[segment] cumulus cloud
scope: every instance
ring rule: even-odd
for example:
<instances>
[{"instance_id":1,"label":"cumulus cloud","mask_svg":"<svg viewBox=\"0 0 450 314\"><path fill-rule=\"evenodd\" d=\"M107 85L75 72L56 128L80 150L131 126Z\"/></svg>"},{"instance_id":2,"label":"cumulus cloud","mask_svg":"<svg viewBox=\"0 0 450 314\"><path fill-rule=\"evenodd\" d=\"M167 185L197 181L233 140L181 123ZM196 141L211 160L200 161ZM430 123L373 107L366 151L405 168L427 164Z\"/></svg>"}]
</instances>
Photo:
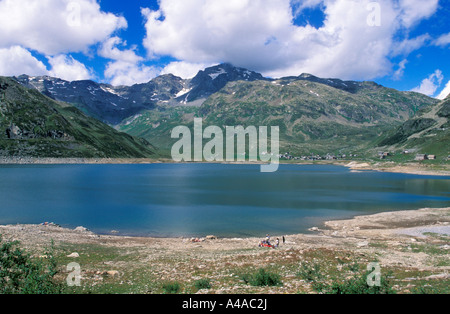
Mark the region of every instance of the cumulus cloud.
<instances>
[{"instance_id":1,"label":"cumulus cloud","mask_svg":"<svg viewBox=\"0 0 450 314\"><path fill-rule=\"evenodd\" d=\"M446 85L439 95L435 98L442 100L446 98L446 97L450 95L450 81L448 81Z\"/></svg>"},{"instance_id":2,"label":"cumulus cloud","mask_svg":"<svg viewBox=\"0 0 450 314\"><path fill-rule=\"evenodd\" d=\"M368 0L311 0L299 2L298 0L254 0L250 1L236 0L188 0L176 2L169 0L161 0L159 10L142 9L142 13L146 20L147 35L144 42L149 58L168 55L188 64L229 62L235 65L253 69L273 77L296 75L307 72L322 76L334 76L342 78L368 79L392 73L393 68L389 58L393 55L405 55L425 44L430 39L427 34L410 39L407 31L422 20L429 17L437 10L438 0L423 1L419 0L380 0L375 2ZM325 19L321 28L293 25L294 15L300 14L303 9L320 5L324 8Z\"/></svg>"},{"instance_id":3,"label":"cumulus cloud","mask_svg":"<svg viewBox=\"0 0 450 314\"><path fill-rule=\"evenodd\" d=\"M53 57L46 57L52 69L48 70L45 64L34 57L28 50L18 46L14 46L9 48L0 48L0 75L5 76L15 76L25 74L36 76L47 75L57 77L69 81L89 79L93 78L92 71L86 68L86 66L73 58L73 57L65 55L60 55Z\"/></svg>"},{"instance_id":4,"label":"cumulus cloud","mask_svg":"<svg viewBox=\"0 0 450 314\"><path fill-rule=\"evenodd\" d=\"M412 91L424 94L430 96L434 96L437 90L441 84L443 79L444 78L441 70L437 69L434 73L431 74L421 82L421 84L412 90Z\"/></svg>"},{"instance_id":5,"label":"cumulus cloud","mask_svg":"<svg viewBox=\"0 0 450 314\"><path fill-rule=\"evenodd\" d=\"M91 69L72 57L71 53L79 52L107 59L103 75L112 85L129 85L148 81L159 74L173 73L184 78L191 78L201 69L210 65L225 62L258 71L267 76L276 77L300 74L306 72L321 76L331 76L346 79L371 79L389 74L395 79L401 77L407 62L396 65L391 62L392 57L406 60L411 52L429 43L439 46L445 46L450 42L448 34L434 40L427 34L417 34L410 38L410 29L436 12L439 0L274 0L159 0L159 10L140 9L145 22L146 34L143 43L148 55L139 57L135 46L130 47L119 36L117 32L128 27L125 17L102 11L98 0L0 0L0 74L6 75L33 74L47 74L70 79L82 79L95 77ZM305 9L321 8L325 17L320 27L294 25L294 21ZM166 55L176 60L164 66L147 65L153 61L157 62ZM42 61L50 65L48 70Z\"/></svg>"},{"instance_id":6,"label":"cumulus cloud","mask_svg":"<svg viewBox=\"0 0 450 314\"><path fill-rule=\"evenodd\" d=\"M110 59L123 61L124 62L135 63L139 62L144 59L135 53L136 46L129 49L120 50L117 46L126 47L126 42L120 38L116 36L113 37L109 38L105 41L103 43L100 48L98 52L100 56Z\"/></svg>"},{"instance_id":7,"label":"cumulus cloud","mask_svg":"<svg viewBox=\"0 0 450 314\"><path fill-rule=\"evenodd\" d=\"M295 16L300 14L302 10L306 9L307 8L313 8L318 6L322 4L323 2L323 0L291 0L291 4L293 7L294 14Z\"/></svg>"},{"instance_id":8,"label":"cumulus cloud","mask_svg":"<svg viewBox=\"0 0 450 314\"><path fill-rule=\"evenodd\" d=\"M34 50L46 55L56 55L64 53L85 51L92 45L103 40L116 30L128 27L125 19L110 13L102 12L98 3L92 0L48 0L44 1L28 0L0 0L0 47L6 47L18 45L28 49Z\"/></svg>"},{"instance_id":9,"label":"cumulus cloud","mask_svg":"<svg viewBox=\"0 0 450 314\"><path fill-rule=\"evenodd\" d=\"M5 76L13 76L17 75L26 74L38 76L47 74L47 70L45 65L40 61L35 58L30 52L22 47L18 46L14 46L7 48L0 48L0 75Z\"/></svg>"},{"instance_id":10,"label":"cumulus cloud","mask_svg":"<svg viewBox=\"0 0 450 314\"><path fill-rule=\"evenodd\" d=\"M71 56L63 55L59 55L54 57L48 57L49 64L51 65L51 69L49 72L49 76L57 77L69 81L83 80L92 79L94 76L91 70L87 69L85 65L80 62L76 60Z\"/></svg>"},{"instance_id":11,"label":"cumulus cloud","mask_svg":"<svg viewBox=\"0 0 450 314\"><path fill-rule=\"evenodd\" d=\"M120 61L115 61L108 64L105 72L105 76L109 81L111 85L118 86L124 85L129 86L138 83L144 83L149 81L154 78L158 75L160 70L157 67L147 66Z\"/></svg>"},{"instance_id":12,"label":"cumulus cloud","mask_svg":"<svg viewBox=\"0 0 450 314\"><path fill-rule=\"evenodd\" d=\"M435 45L443 47L449 45L450 43L450 33L447 33L442 35L434 41L434 43Z\"/></svg>"},{"instance_id":13,"label":"cumulus cloud","mask_svg":"<svg viewBox=\"0 0 450 314\"><path fill-rule=\"evenodd\" d=\"M72 81L73 80L89 79L94 77L92 71L68 54L75 52L81 52L89 54L92 46L107 39L116 31L127 27L127 21L123 17L101 11L100 5L94 0L47 0L43 1L29 0L0 0L0 75L9 75L27 74L34 75L49 75ZM50 69L32 55L31 50L43 59L47 58Z\"/></svg>"},{"instance_id":14,"label":"cumulus cloud","mask_svg":"<svg viewBox=\"0 0 450 314\"><path fill-rule=\"evenodd\" d=\"M111 37L102 44L98 51L99 55L112 61L107 64L104 74L112 85L132 85L136 83L142 83L147 82L158 75L160 71L159 68L152 66L146 66L143 58L137 55L135 51L136 46L126 50L126 43L118 37Z\"/></svg>"},{"instance_id":15,"label":"cumulus cloud","mask_svg":"<svg viewBox=\"0 0 450 314\"><path fill-rule=\"evenodd\" d=\"M427 43L431 41L431 36L428 34L424 34L417 37L410 39L408 38L396 43L394 47L392 49L392 56L403 55L407 55L423 46Z\"/></svg>"},{"instance_id":16,"label":"cumulus cloud","mask_svg":"<svg viewBox=\"0 0 450 314\"><path fill-rule=\"evenodd\" d=\"M189 79L194 77L199 71L204 69L213 65L214 64L196 63L192 63L181 61L170 62L167 66L165 66L161 72L161 74L172 74L179 77L186 79Z\"/></svg>"},{"instance_id":17,"label":"cumulus cloud","mask_svg":"<svg viewBox=\"0 0 450 314\"><path fill-rule=\"evenodd\" d=\"M422 20L428 18L434 14L438 8L439 2L438 0L429 0L425 1L421 0L400 0L398 4L400 12L399 17L401 19L401 23L405 28L409 28L420 22Z\"/></svg>"},{"instance_id":18,"label":"cumulus cloud","mask_svg":"<svg viewBox=\"0 0 450 314\"><path fill-rule=\"evenodd\" d=\"M283 30L290 27L291 15L289 1L263 1L259 0L249 1L234 0L230 1L223 1L190 0L175 3L171 1L160 1L160 11L141 10L146 19L147 36L144 41L144 45L147 49L150 57L161 55L170 55L181 61L192 63L215 63L222 61L229 61L238 66L245 66L249 68L260 68L265 63L284 63L280 38L284 36Z\"/></svg>"}]
</instances>

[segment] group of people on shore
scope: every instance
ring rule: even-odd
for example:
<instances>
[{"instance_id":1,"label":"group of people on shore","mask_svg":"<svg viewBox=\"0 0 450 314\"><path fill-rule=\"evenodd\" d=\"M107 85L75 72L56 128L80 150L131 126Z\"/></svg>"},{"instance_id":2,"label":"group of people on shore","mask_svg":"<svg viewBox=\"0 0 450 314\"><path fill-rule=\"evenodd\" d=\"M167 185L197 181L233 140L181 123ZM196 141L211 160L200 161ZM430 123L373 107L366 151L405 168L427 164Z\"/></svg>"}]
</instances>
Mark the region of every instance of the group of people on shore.
<instances>
[{"instance_id":1,"label":"group of people on shore","mask_svg":"<svg viewBox=\"0 0 450 314\"><path fill-rule=\"evenodd\" d=\"M265 247L278 248L280 245L280 240L277 236L275 243L276 244L272 244L271 242L271 238L269 234L267 234L265 239L263 240L259 243L259 247ZM283 235L282 240L284 244L285 242L285 238Z\"/></svg>"}]
</instances>

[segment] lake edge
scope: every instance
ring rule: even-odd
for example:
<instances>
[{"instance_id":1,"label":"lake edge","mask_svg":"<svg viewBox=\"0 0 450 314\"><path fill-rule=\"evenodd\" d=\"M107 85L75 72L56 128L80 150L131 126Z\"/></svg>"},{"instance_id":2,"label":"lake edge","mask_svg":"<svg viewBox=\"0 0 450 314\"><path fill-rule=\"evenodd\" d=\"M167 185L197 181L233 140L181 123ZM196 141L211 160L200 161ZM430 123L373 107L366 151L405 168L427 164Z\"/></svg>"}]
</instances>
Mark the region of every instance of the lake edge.
<instances>
[{"instance_id":1,"label":"lake edge","mask_svg":"<svg viewBox=\"0 0 450 314\"><path fill-rule=\"evenodd\" d=\"M407 164L402 164L390 162L377 162L361 160L360 161L348 160L324 160L320 161L280 161L280 165L333 165L345 167L355 172L360 171L375 171L410 174L429 176L450 176L450 163L440 164L446 169L438 169L434 166L421 163ZM255 164L260 165L265 163L259 162L175 162L169 159L154 159L146 158L142 159L118 158L50 158L18 157L0 157L0 165L66 165L84 165L95 164L99 165L104 164L250 164Z\"/></svg>"}]
</instances>

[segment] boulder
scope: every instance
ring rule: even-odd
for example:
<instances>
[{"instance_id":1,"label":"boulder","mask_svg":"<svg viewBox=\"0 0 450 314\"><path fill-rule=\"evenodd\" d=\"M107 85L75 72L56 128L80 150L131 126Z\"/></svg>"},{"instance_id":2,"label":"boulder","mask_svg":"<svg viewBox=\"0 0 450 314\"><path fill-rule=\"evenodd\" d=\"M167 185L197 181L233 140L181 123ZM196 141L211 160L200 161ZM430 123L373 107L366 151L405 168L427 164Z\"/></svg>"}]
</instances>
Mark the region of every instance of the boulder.
<instances>
[{"instance_id":1,"label":"boulder","mask_svg":"<svg viewBox=\"0 0 450 314\"><path fill-rule=\"evenodd\" d=\"M80 226L78 228L77 226L74 230L74 231L79 232L88 232L88 229L84 227Z\"/></svg>"}]
</instances>

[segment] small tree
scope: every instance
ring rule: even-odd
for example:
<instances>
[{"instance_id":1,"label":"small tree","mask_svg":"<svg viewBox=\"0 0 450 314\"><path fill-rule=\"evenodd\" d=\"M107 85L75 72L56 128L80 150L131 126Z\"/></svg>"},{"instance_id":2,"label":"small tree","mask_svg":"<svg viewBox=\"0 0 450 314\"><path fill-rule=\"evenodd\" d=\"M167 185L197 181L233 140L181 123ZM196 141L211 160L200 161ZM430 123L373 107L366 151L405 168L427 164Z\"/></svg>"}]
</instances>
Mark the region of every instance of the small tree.
<instances>
[{"instance_id":1,"label":"small tree","mask_svg":"<svg viewBox=\"0 0 450 314\"><path fill-rule=\"evenodd\" d=\"M53 241L50 249L45 253L47 258L33 258L19 247L19 241L7 242L3 242L0 234L0 294L56 294L62 292L62 286L55 283L54 278L57 273L57 264L53 255Z\"/></svg>"}]
</instances>

